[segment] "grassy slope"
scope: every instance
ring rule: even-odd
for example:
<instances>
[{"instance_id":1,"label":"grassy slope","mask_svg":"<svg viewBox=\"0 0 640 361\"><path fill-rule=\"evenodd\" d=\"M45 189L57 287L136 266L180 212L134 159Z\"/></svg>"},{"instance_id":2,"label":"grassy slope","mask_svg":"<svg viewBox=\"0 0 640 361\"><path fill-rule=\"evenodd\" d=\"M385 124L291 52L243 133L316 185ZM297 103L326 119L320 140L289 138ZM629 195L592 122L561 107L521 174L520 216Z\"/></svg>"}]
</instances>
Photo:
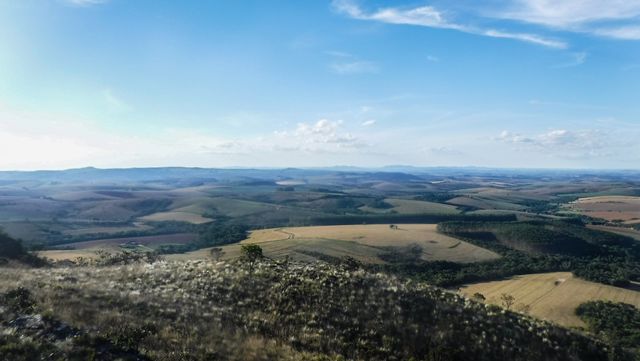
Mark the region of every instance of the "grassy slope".
<instances>
[{"instance_id":1,"label":"grassy slope","mask_svg":"<svg viewBox=\"0 0 640 361\"><path fill-rule=\"evenodd\" d=\"M438 233L435 224L401 224L397 230L392 229L387 225L364 225L302 227L282 228L252 231L250 238L240 243L257 243L262 247L266 255L270 257L279 258L289 255L295 259L305 260L309 259L308 252L317 252L334 257L350 256L366 263L383 263L377 256L385 252L384 247L405 247L412 244L418 244L423 248L422 260L447 260L457 262L471 262L484 261L499 258L495 253L459 240ZM234 244L223 247L229 259L240 255L240 245ZM207 249L184 255L176 255L175 258L185 259L208 257Z\"/></svg>"},{"instance_id":2,"label":"grassy slope","mask_svg":"<svg viewBox=\"0 0 640 361\"><path fill-rule=\"evenodd\" d=\"M312 360L388 360L392 359L501 361L536 360L606 360L607 356L601 344L587 338L533 319L479 304L421 283L399 281L392 277L317 264L289 264L259 263L251 274L245 266L224 263L194 262L172 263L163 262L151 265L125 266L106 268L65 268L45 270L3 270L0 293L19 285L31 290L36 301L36 308L84 332L102 335L118 346L124 345L153 359L174 360ZM1 334L17 332L8 319L0 321Z\"/></svg>"}]
</instances>

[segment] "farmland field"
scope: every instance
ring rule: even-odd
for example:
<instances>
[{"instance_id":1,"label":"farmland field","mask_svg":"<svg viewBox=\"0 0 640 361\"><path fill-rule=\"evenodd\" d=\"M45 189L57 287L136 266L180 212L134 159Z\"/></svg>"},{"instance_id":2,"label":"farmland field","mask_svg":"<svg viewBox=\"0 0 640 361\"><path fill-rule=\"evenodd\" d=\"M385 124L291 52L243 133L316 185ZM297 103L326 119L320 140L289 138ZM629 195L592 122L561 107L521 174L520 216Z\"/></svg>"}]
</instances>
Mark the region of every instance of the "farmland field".
<instances>
[{"instance_id":1,"label":"farmland field","mask_svg":"<svg viewBox=\"0 0 640 361\"><path fill-rule=\"evenodd\" d=\"M154 222L171 221L185 222L193 224L200 224L207 223L212 221L212 219L203 217L201 215L189 212L179 211L170 211L168 212L162 212L156 213L146 216L139 218L142 221L152 221Z\"/></svg>"},{"instance_id":2,"label":"farmland field","mask_svg":"<svg viewBox=\"0 0 640 361\"><path fill-rule=\"evenodd\" d=\"M473 245L438 233L435 224L400 224L397 229L393 229L388 225L356 225L277 228L253 231L248 239L238 244L223 246L227 258L239 257L241 244L253 243L258 244L263 248L265 255L274 258L289 256L295 259L310 260L317 253L333 257L339 257L350 256L366 263L383 263L379 256L388 250L388 247L406 247L412 245L419 245L422 249L421 259L426 260L445 260L465 263L489 260L499 258L494 252ZM187 254L171 256L178 259L189 258L205 258L209 255L206 249Z\"/></svg>"},{"instance_id":3,"label":"farmland field","mask_svg":"<svg viewBox=\"0 0 640 361\"><path fill-rule=\"evenodd\" d=\"M588 197L579 199L566 205L566 209L586 215L595 218L604 219L608 221L621 221L627 223L634 223L640 220L640 197L624 196L599 196L597 197Z\"/></svg>"},{"instance_id":4,"label":"farmland field","mask_svg":"<svg viewBox=\"0 0 640 361\"><path fill-rule=\"evenodd\" d=\"M376 213L382 213L395 212L399 214L457 214L461 212L454 206L440 203L412 200L387 198L384 201L393 207L392 208L384 209L378 209L366 206L360 208L361 211Z\"/></svg>"},{"instance_id":5,"label":"farmland field","mask_svg":"<svg viewBox=\"0 0 640 361\"><path fill-rule=\"evenodd\" d=\"M640 292L632 290L605 285L587 281L575 277L569 272L556 272L554 273L534 274L511 277L511 279L473 284L461 288L461 292L467 296L471 296L476 293L480 293L486 298L486 302L500 305L500 298L502 294L508 294L515 297L514 309L518 310L523 305L529 306L531 315L569 327L583 327L584 323L575 315L575 309L582 303L593 300L605 300L628 303L640 308Z\"/></svg>"},{"instance_id":6,"label":"farmland field","mask_svg":"<svg viewBox=\"0 0 640 361\"><path fill-rule=\"evenodd\" d=\"M70 249L58 250L48 250L39 252L40 256L56 260L73 260L79 257L91 258L95 255L95 251L102 250L112 251L116 250L120 250L122 245L141 246L150 249L157 246L169 244L186 244L193 241L196 237L196 234L184 233L174 234L151 236L116 238L102 239L83 242L78 242L64 246Z\"/></svg>"}]
</instances>

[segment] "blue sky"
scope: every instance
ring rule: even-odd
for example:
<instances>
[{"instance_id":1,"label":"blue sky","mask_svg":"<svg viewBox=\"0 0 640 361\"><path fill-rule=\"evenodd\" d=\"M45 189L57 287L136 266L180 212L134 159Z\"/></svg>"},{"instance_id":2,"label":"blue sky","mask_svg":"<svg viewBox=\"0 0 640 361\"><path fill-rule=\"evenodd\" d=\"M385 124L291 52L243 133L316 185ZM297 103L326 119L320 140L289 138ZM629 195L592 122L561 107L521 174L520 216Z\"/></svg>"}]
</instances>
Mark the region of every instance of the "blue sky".
<instances>
[{"instance_id":1,"label":"blue sky","mask_svg":"<svg viewBox=\"0 0 640 361\"><path fill-rule=\"evenodd\" d=\"M175 165L213 167L239 166L284 167L345 165L374 166L388 165L583 168L640 168L640 0L588 0L386 1L360 0L312 1L6 0L0 2L0 161L0 169L54 169L85 166L114 167Z\"/></svg>"}]
</instances>

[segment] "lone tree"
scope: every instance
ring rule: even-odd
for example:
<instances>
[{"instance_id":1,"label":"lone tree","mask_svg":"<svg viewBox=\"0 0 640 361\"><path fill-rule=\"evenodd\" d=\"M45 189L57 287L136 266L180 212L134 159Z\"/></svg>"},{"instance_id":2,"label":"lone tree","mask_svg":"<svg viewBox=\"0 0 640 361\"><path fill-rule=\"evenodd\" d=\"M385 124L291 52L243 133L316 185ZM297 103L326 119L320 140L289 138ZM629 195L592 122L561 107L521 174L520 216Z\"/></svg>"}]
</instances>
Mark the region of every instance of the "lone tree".
<instances>
[{"instance_id":1,"label":"lone tree","mask_svg":"<svg viewBox=\"0 0 640 361\"><path fill-rule=\"evenodd\" d=\"M218 247L213 247L210 251L211 256L215 261L219 261L224 255L225 253L222 248Z\"/></svg>"},{"instance_id":2,"label":"lone tree","mask_svg":"<svg viewBox=\"0 0 640 361\"><path fill-rule=\"evenodd\" d=\"M478 302L484 302L486 299L484 295L482 293L476 292L477 293L473 294L472 299Z\"/></svg>"},{"instance_id":3,"label":"lone tree","mask_svg":"<svg viewBox=\"0 0 640 361\"><path fill-rule=\"evenodd\" d=\"M263 257L263 253L262 249L259 245L253 244L246 244L241 246L241 252L243 257L249 265L250 273L252 273L254 268L255 262Z\"/></svg>"},{"instance_id":4,"label":"lone tree","mask_svg":"<svg viewBox=\"0 0 640 361\"><path fill-rule=\"evenodd\" d=\"M503 293L500 298L503 306L505 308L508 310L512 307L515 302L515 297L509 294Z\"/></svg>"}]
</instances>

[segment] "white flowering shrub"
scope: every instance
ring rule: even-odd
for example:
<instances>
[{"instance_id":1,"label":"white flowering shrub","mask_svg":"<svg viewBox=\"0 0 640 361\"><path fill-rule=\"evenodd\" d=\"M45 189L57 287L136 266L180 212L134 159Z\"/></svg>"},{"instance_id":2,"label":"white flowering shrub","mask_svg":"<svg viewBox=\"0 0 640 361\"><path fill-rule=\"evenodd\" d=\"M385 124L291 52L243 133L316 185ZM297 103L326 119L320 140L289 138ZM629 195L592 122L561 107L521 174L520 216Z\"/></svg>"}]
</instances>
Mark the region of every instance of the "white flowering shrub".
<instances>
[{"instance_id":1,"label":"white flowering shrub","mask_svg":"<svg viewBox=\"0 0 640 361\"><path fill-rule=\"evenodd\" d=\"M109 267L82 267L39 270L11 270L0 284L0 291L18 283L32 292L39 308L92 335L103 337L119 347L132 349L150 359L165 360L383 360L572 360L608 360L606 345L589 337L493 306L488 306L423 283L401 280L385 274L323 264L302 264L290 262L284 266L268 260L258 260L250 272L242 263L205 261L160 262Z\"/></svg>"}]
</instances>

